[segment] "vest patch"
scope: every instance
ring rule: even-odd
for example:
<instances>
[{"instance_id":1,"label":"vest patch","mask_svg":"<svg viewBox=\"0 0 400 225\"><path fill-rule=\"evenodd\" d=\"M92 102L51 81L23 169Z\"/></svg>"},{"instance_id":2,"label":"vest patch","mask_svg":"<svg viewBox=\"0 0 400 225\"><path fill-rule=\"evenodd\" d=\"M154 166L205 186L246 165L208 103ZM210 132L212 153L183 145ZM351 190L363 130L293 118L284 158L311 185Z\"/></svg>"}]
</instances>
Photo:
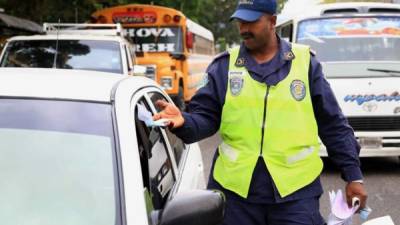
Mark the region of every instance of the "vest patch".
<instances>
[{"instance_id":1,"label":"vest patch","mask_svg":"<svg viewBox=\"0 0 400 225\"><path fill-rule=\"evenodd\" d=\"M299 80L293 80L290 86L290 91L294 99L298 101L301 101L305 98L306 94L306 87L303 81Z\"/></svg>"},{"instance_id":2,"label":"vest patch","mask_svg":"<svg viewBox=\"0 0 400 225\"><path fill-rule=\"evenodd\" d=\"M244 80L243 75L244 77L244 72L240 71L229 71L229 81L231 94L234 96L238 96L240 93L242 89L244 84Z\"/></svg>"}]
</instances>

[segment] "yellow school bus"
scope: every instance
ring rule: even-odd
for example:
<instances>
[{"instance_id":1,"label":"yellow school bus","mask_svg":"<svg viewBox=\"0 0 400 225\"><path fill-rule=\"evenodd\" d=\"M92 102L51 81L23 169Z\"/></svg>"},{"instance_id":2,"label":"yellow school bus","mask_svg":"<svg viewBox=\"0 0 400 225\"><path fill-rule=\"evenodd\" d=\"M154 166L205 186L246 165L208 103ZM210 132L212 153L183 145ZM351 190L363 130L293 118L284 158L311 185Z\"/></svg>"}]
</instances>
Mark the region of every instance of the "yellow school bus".
<instances>
[{"instance_id":1,"label":"yellow school bus","mask_svg":"<svg viewBox=\"0 0 400 225\"><path fill-rule=\"evenodd\" d=\"M189 101L196 91L202 84L206 68L211 61L214 54L214 39L213 35L210 31L186 17L183 13L174 9L160 6L139 4L130 4L100 10L92 14L92 22L101 23L121 23L135 44L136 58L138 64L146 66L146 76L155 80L163 87L172 98L179 108L184 108L185 102Z\"/></svg>"}]
</instances>

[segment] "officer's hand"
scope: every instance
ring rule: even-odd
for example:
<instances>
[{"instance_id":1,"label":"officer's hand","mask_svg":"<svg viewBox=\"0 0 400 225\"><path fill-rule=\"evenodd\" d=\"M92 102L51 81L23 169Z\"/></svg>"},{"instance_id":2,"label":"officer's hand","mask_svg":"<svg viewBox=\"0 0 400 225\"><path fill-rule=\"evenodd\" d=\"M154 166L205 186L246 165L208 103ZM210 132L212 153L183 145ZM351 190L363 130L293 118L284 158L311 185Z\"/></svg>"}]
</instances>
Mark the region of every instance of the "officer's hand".
<instances>
[{"instance_id":1,"label":"officer's hand","mask_svg":"<svg viewBox=\"0 0 400 225\"><path fill-rule=\"evenodd\" d=\"M166 102L167 101L162 100L158 100L155 104L163 110L153 116L153 120L165 119L169 119L170 121L167 125L171 128L177 128L182 126L184 122L184 119L181 112L180 111L174 104Z\"/></svg>"},{"instance_id":2,"label":"officer's hand","mask_svg":"<svg viewBox=\"0 0 400 225\"><path fill-rule=\"evenodd\" d=\"M360 199L360 205L359 210L365 208L366 206L367 196L367 192L366 192L362 183L354 182L349 182L346 186L346 197L348 205L350 208L352 205L352 200L355 196L356 197L359 199Z\"/></svg>"}]
</instances>

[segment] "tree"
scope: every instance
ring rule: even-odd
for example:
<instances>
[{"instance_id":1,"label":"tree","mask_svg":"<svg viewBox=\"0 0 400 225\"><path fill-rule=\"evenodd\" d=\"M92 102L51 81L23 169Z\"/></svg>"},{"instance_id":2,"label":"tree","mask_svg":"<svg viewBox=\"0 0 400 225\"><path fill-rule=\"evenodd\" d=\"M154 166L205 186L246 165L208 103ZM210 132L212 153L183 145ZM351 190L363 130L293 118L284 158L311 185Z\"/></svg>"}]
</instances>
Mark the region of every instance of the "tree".
<instances>
[{"instance_id":1,"label":"tree","mask_svg":"<svg viewBox=\"0 0 400 225\"><path fill-rule=\"evenodd\" d=\"M29 0L25 1L5 0L0 0L1 6L5 9L6 13L19 17L28 19L39 23L48 22L58 22L59 19L62 22L83 22L87 20L89 15L95 10L95 0L75 0L71 1L55 0Z\"/></svg>"}]
</instances>

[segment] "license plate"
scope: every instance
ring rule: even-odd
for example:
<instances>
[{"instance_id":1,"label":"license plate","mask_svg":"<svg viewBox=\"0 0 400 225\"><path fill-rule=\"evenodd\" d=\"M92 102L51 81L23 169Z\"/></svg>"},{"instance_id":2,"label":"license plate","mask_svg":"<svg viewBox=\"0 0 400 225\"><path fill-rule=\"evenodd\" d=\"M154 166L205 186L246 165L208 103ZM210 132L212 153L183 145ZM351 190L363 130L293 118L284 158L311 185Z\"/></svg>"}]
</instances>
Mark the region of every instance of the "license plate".
<instances>
[{"instance_id":1,"label":"license plate","mask_svg":"<svg viewBox=\"0 0 400 225\"><path fill-rule=\"evenodd\" d=\"M374 149L378 148L382 148L382 138L380 137L360 137L359 140L359 142L362 148L374 148Z\"/></svg>"}]
</instances>

